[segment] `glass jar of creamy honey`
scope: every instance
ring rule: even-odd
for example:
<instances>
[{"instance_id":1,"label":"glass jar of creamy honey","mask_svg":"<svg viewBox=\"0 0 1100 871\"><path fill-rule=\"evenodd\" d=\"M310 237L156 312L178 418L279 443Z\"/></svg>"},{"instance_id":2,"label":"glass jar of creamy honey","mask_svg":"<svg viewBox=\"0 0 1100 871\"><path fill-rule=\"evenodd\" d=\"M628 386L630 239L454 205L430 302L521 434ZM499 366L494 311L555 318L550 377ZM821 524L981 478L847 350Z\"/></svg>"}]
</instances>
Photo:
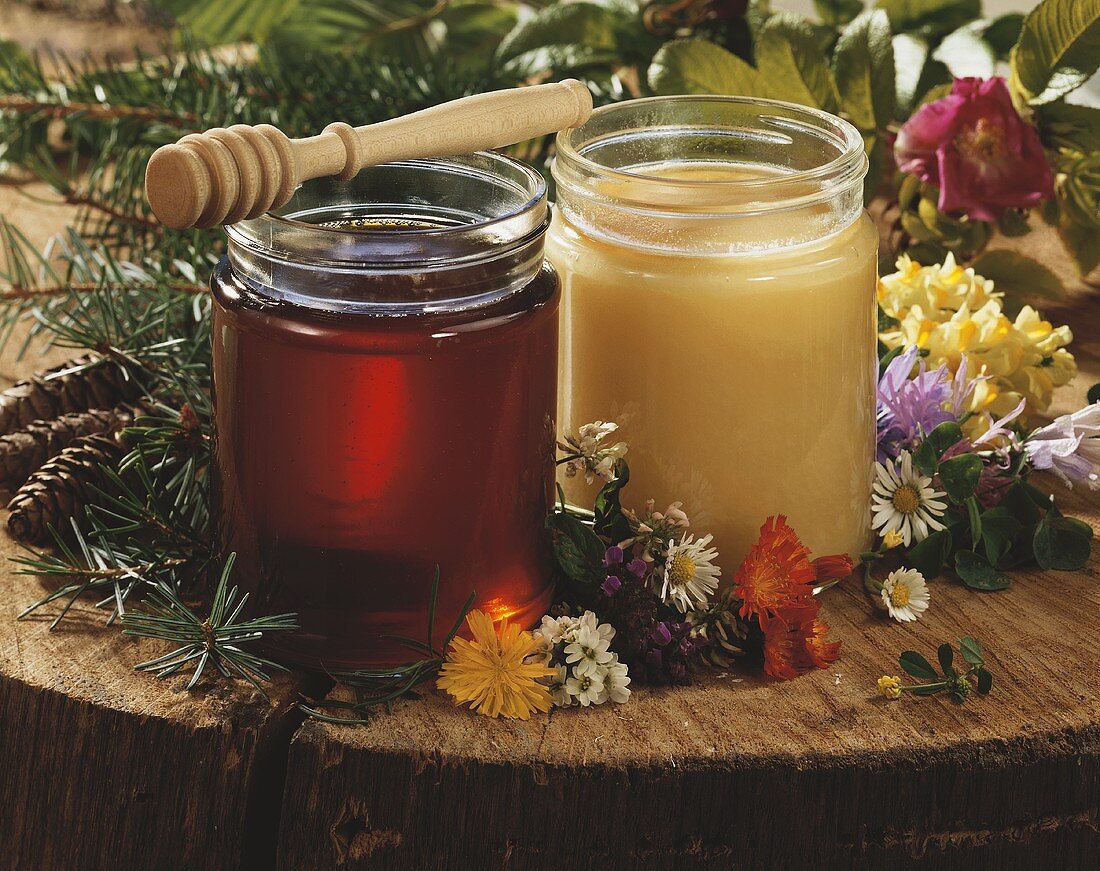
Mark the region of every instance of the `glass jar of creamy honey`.
<instances>
[{"instance_id":1,"label":"glass jar of creamy honey","mask_svg":"<svg viewBox=\"0 0 1100 871\"><path fill-rule=\"evenodd\" d=\"M567 433L592 420L616 420L630 446L631 489L640 499L682 500L697 532L710 531L732 574L768 515L784 513L814 553L858 552L867 546L875 421L877 235L861 204L867 161L858 131L837 117L804 107L748 98L689 96L637 100L601 108L583 126L559 134L556 162L557 206L546 249L563 282L559 423ZM574 498L583 481L565 481Z\"/></svg>"},{"instance_id":2,"label":"glass jar of creamy honey","mask_svg":"<svg viewBox=\"0 0 1100 871\"><path fill-rule=\"evenodd\" d=\"M537 172L504 156L487 153L441 160L413 160L366 168L351 182L327 178L306 182L279 211L228 227L229 251L213 275L215 440L219 529L222 551L238 553L234 581L250 591L262 612L296 611L301 629L271 636L270 650L287 662L335 670L407 662L409 651L379 637L389 633L424 638L433 575L441 573L434 641L440 645L470 592L491 616L532 624L549 606L552 588L543 523L552 501L559 288L554 270L543 260L543 240L549 221L545 183Z\"/></svg>"}]
</instances>

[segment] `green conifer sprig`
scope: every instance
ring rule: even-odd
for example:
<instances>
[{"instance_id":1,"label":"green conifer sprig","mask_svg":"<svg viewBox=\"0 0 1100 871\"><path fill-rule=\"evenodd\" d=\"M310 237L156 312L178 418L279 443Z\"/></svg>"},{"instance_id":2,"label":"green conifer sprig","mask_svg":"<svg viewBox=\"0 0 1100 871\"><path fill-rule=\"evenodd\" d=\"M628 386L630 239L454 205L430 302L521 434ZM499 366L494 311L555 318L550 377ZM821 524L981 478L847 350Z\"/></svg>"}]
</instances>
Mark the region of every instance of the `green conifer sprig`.
<instances>
[{"instance_id":1,"label":"green conifer sprig","mask_svg":"<svg viewBox=\"0 0 1100 871\"><path fill-rule=\"evenodd\" d=\"M195 686L208 666L212 666L224 677L240 677L247 681L267 699L267 695L259 681L269 681L271 671L288 671L284 666L251 651L248 647L269 633L297 628L296 618L291 613L240 619L249 594L238 595L237 586L228 587L236 555L229 555L221 572L207 616L202 618L180 596L171 584L158 583L146 594L141 610L130 610L123 615L124 634L168 641L180 645L167 654L136 665L137 670L150 671L163 679L186 667L193 667L194 671L187 685L188 690Z\"/></svg>"}]
</instances>

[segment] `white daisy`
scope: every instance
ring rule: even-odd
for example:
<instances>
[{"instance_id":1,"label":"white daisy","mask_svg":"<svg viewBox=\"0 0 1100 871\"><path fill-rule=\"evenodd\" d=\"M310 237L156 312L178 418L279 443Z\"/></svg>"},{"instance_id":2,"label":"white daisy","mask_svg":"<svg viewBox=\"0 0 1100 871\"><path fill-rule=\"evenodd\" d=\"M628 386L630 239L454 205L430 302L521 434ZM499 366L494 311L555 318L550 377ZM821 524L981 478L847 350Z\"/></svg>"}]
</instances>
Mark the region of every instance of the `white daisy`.
<instances>
[{"instance_id":1,"label":"white daisy","mask_svg":"<svg viewBox=\"0 0 1100 871\"><path fill-rule=\"evenodd\" d=\"M713 562L719 553L713 548L707 548L713 537L708 534L694 542L691 535L685 535L679 543L673 541L669 543L663 574L663 582L659 594L664 602L674 606L684 613L707 604L709 596L717 588L721 570Z\"/></svg>"},{"instance_id":2,"label":"white daisy","mask_svg":"<svg viewBox=\"0 0 1100 871\"><path fill-rule=\"evenodd\" d=\"M890 573L883 582L882 597L890 616L898 622L909 622L917 620L928 607L930 596L927 584L922 574L914 569L899 569Z\"/></svg>"},{"instance_id":3,"label":"white daisy","mask_svg":"<svg viewBox=\"0 0 1100 871\"><path fill-rule=\"evenodd\" d=\"M620 662L616 660L608 665L603 679L604 687L604 693L599 703L608 700L618 703L624 703L629 699L631 691L628 687L630 681L627 664Z\"/></svg>"},{"instance_id":4,"label":"white daisy","mask_svg":"<svg viewBox=\"0 0 1100 871\"><path fill-rule=\"evenodd\" d=\"M592 704L601 704L601 697L605 691L603 680L598 676L585 674L567 678L566 688L570 696L584 708Z\"/></svg>"},{"instance_id":5,"label":"white daisy","mask_svg":"<svg viewBox=\"0 0 1100 871\"><path fill-rule=\"evenodd\" d=\"M939 519L946 512L947 504L939 499L945 494L930 487L932 480L913 468L911 453L904 451L899 454L900 472L890 463L876 463L872 502L872 526L883 536L891 532L900 532L904 546L924 540L933 531L945 529Z\"/></svg>"},{"instance_id":6,"label":"white daisy","mask_svg":"<svg viewBox=\"0 0 1100 871\"><path fill-rule=\"evenodd\" d=\"M597 630L592 630L588 624L582 624L576 631L575 640L564 648L565 661L572 664L575 673L579 676L585 675L596 676L600 670L612 661L614 654L609 651L609 639L605 637Z\"/></svg>"}]
</instances>

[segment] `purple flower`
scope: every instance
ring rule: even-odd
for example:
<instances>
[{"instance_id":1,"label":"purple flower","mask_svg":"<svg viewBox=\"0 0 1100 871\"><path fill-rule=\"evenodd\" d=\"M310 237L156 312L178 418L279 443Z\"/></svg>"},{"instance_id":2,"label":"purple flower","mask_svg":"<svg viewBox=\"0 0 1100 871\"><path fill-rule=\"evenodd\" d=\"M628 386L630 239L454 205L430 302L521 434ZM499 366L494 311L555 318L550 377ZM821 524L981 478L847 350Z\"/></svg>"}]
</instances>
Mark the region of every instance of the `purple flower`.
<instances>
[{"instance_id":1,"label":"purple flower","mask_svg":"<svg viewBox=\"0 0 1100 871\"><path fill-rule=\"evenodd\" d=\"M652 642L662 647L667 646L672 640L672 635L670 631L669 626L666 622L661 621L654 626L650 634Z\"/></svg>"},{"instance_id":2,"label":"purple flower","mask_svg":"<svg viewBox=\"0 0 1100 871\"><path fill-rule=\"evenodd\" d=\"M619 577L615 575L608 575L601 585L601 590L605 596L612 597L621 589L622 583Z\"/></svg>"},{"instance_id":3,"label":"purple flower","mask_svg":"<svg viewBox=\"0 0 1100 871\"><path fill-rule=\"evenodd\" d=\"M1053 176L1036 129L1017 114L1002 77L986 79L970 78L955 79L951 95L924 105L901 127L893 149L899 169L939 188L938 208L944 213L963 213L976 220L995 221L1008 208L1030 208L1053 196Z\"/></svg>"},{"instance_id":4,"label":"purple flower","mask_svg":"<svg viewBox=\"0 0 1100 871\"><path fill-rule=\"evenodd\" d=\"M945 364L930 372L926 370L925 362L919 358L919 350L914 346L895 357L888 365L880 379L877 393L878 459L883 463L897 458L901 451L910 448L940 423L956 419L952 409L954 404L953 387ZM914 365L918 366L916 375L910 378Z\"/></svg>"},{"instance_id":5,"label":"purple flower","mask_svg":"<svg viewBox=\"0 0 1100 871\"><path fill-rule=\"evenodd\" d=\"M603 594L608 597L613 597L622 589L624 579L637 582L644 580L649 568L648 564L639 559L633 559L628 563L623 564L627 556L622 547L614 545L606 549L603 561L607 574L600 588Z\"/></svg>"},{"instance_id":6,"label":"purple flower","mask_svg":"<svg viewBox=\"0 0 1100 871\"><path fill-rule=\"evenodd\" d=\"M1100 401L1073 413L1060 416L1052 423L1033 432L1024 442L1024 450L1032 466L1036 469L1052 471L1071 488L1076 481L1091 490L1100 489Z\"/></svg>"}]
</instances>

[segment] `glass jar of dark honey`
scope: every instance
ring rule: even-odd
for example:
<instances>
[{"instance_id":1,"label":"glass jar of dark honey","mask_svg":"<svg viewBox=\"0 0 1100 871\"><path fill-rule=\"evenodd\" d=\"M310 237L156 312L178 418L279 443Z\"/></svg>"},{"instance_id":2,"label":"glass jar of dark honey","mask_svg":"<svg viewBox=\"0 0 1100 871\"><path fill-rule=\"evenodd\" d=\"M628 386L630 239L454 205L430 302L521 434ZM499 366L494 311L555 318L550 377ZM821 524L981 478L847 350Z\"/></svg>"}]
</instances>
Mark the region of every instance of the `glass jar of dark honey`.
<instances>
[{"instance_id":1,"label":"glass jar of dark honey","mask_svg":"<svg viewBox=\"0 0 1100 871\"><path fill-rule=\"evenodd\" d=\"M301 629L270 638L269 652L294 664L335 669L393 665L411 656L383 635L425 637L430 593L437 566L441 579L435 618L435 642L440 643L472 591L480 609L530 625L547 609L552 592L543 525L552 497L559 288L556 274L543 258L543 239L549 220L545 183L537 172L502 155L481 153L467 157L408 161L367 168L350 182L327 178L308 182L277 212L229 226L229 250L211 278L215 300L213 356L218 525L221 549L237 554L235 582L251 593L259 612L296 611Z\"/></svg>"}]
</instances>

